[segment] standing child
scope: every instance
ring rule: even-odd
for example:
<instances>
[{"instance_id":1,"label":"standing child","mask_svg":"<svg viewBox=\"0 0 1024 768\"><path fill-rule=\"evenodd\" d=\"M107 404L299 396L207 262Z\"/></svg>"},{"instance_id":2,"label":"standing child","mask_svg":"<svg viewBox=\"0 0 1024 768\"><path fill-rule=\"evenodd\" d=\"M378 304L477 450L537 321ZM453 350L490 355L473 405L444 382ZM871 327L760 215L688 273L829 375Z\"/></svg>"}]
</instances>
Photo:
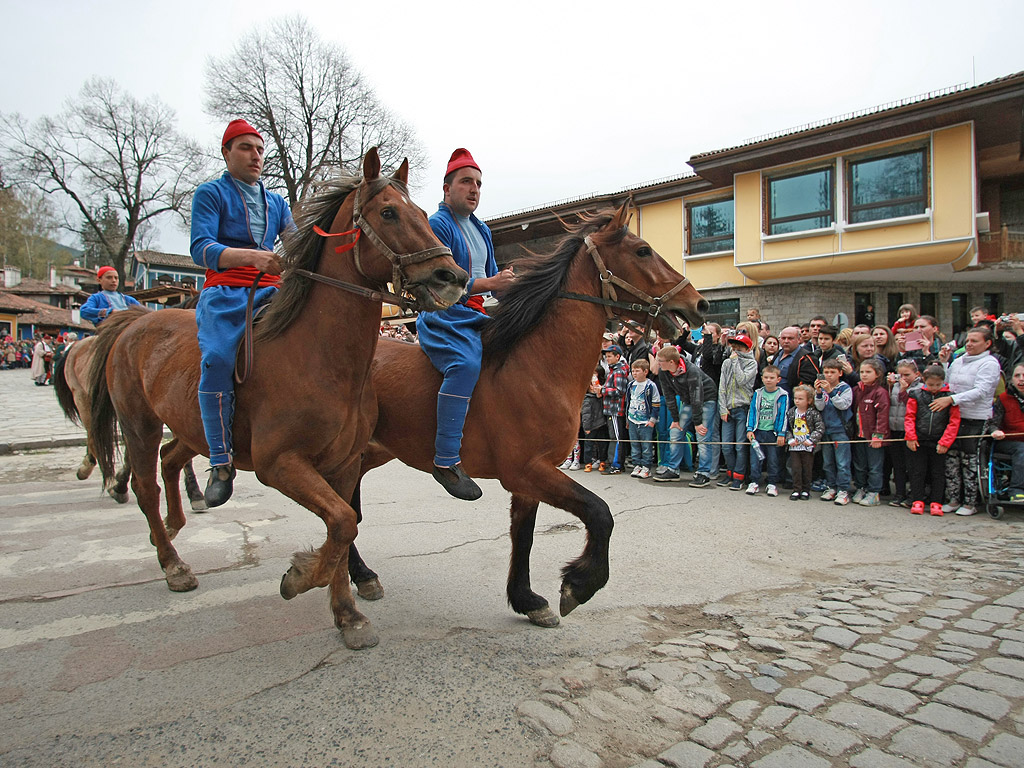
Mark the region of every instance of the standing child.
<instances>
[{"instance_id":1,"label":"standing child","mask_svg":"<svg viewBox=\"0 0 1024 768\"><path fill-rule=\"evenodd\" d=\"M853 389L842 379L845 361L834 357L822 362L822 377L816 381L814 402L817 410L821 412L825 429L825 437L822 443L823 464L826 486L820 498L824 501L833 501L835 505L845 506L850 502L849 490L851 479L851 448L846 426L854 417L852 409L853 401Z\"/></svg>"},{"instance_id":2,"label":"standing child","mask_svg":"<svg viewBox=\"0 0 1024 768\"><path fill-rule=\"evenodd\" d=\"M793 391L794 406L789 410L788 418L789 428L786 441L789 446L790 458L790 470L792 475L794 490L789 500L808 500L812 476L814 450L824 435L824 425L820 413L813 407L814 393L813 389L806 385L797 385Z\"/></svg>"},{"instance_id":3,"label":"standing child","mask_svg":"<svg viewBox=\"0 0 1024 768\"><path fill-rule=\"evenodd\" d=\"M607 420L603 413L601 393L602 387L601 377L606 376L603 367L599 364L596 369L581 407L581 428L584 435L582 454L582 461L585 472L591 472L595 464L601 470L601 462L599 456L605 446L603 440L607 435Z\"/></svg>"},{"instance_id":4,"label":"standing child","mask_svg":"<svg viewBox=\"0 0 1024 768\"><path fill-rule=\"evenodd\" d=\"M762 476L763 462L767 467L766 495L778 496L777 487L781 480L780 461L780 447L785 445L786 421L789 408L788 394L778 386L781 377L779 369L773 365L768 365L761 372L763 386L754 392L747 420L747 438L753 446L755 439L765 459L762 463L755 450L750 459L750 481L746 493L754 496L758 491Z\"/></svg>"},{"instance_id":5,"label":"standing child","mask_svg":"<svg viewBox=\"0 0 1024 768\"><path fill-rule=\"evenodd\" d=\"M889 374L887 378L890 385L890 402L889 421L891 442L886 444L885 453L892 468L894 484L894 495L888 506L910 508L907 471L907 450L905 442L905 416L910 393L922 387L922 383L917 365L911 361L901 361L896 366L896 373Z\"/></svg>"},{"instance_id":6,"label":"standing child","mask_svg":"<svg viewBox=\"0 0 1024 768\"><path fill-rule=\"evenodd\" d=\"M629 385L627 415L629 435L632 448L632 460L635 466L631 476L646 479L651 477L651 468L654 463L653 437L661 399L658 389L648 377L650 365L647 359L641 358L633 362L631 369L633 380Z\"/></svg>"},{"instance_id":7,"label":"standing child","mask_svg":"<svg viewBox=\"0 0 1024 768\"><path fill-rule=\"evenodd\" d=\"M873 358L862 361L859 368L860 382L854 391L854 403L860 441L853 445L853 472L856 489L853 502L865 506L880 506L880 493L882 488L884 456L883 441L889 437L889 419L890 397L884 382L885 369L879 360Z\"/></svg>"},{"instance_id":8,"label":"standing child","mask_svg":"<svg viewBox=\"0 0 1024 768\"><path fill-rule=\"evenodd\" d=\"M628 436L626 422L626 395L629 383L629 370L622 358L622 351L619 346L613 345L604 350L604 358L609 370L602 389L603 405L603 412L607 418L609 438L606 467L601 472L605 474L620 474L625 460L624 452Z\"/></svg>"},{"instance_id":9,"label":"standing child","mask_svg":"<svg viewBox=\"0 0 1024 768\"><path fill-rule=\"evenodd\" d=\"M758 364L752 353L753 341L747 334L739 333L727 338L732 352L731 356L723 363L719 391L719 410L722 422L721 437L723 445L723 454L727 469L718 482L718 486L729 486L731 490L741 490L747 471L749 445L746 441L746 429L749 406L753 393Z\"/></svg>"},{"instance_id":10,"label":"standing child","mask_svg":"<svg viewBox=\"0 0 1024 768\"><path fill-rule=\"evenodd\" d=\"M934 516L943 516L943 499L945 491L945 473L946 455L956 439L960 424L960 408L955 405L943 410L934 411L929 407L936 398L950 395L949 387L945 385L945 371L941 365L933 365L926 368L923 375L924 385L912 391L907 401L904 422L910 483L911 513L919 515L924 514L926 501L925 487L929 485L929 513Z\"/></svg>"}]
</instances>

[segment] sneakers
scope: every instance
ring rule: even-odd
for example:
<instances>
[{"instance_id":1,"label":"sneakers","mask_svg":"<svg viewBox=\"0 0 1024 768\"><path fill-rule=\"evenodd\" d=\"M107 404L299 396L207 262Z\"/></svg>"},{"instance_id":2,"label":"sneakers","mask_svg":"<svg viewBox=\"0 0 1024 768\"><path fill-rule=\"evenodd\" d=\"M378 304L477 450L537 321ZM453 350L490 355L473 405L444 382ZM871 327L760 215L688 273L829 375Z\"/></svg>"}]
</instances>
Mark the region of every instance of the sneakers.
<instances>
[{"instance_id":1,"label":"sneakers","mask_svg":"<svg viewBox=\"0 0 1024 768\"><path fill-rule=\"evenodd\" d=\"M727 487L731 485L732 480L730 471L726 471L723 473L721 473L716 483L717 486L722 487Z\"/></svg>"},{"instance_id":2,"label":"sneakers","mask_svg":"<svg viewBox=\"0 0 1024 768\"><path fill-rule=\"evenodd\" d=\"M868 492L863 494L862 498L858 503L862 506L878 506L881 504L880 493Z\"/></svg>"},{"instance_id":3,"label":"sneakers","mask_svg":"<svg viewBox=\"0 0 1024 768\"><path fill-rule=\"evenodd\" d=\"M811 483L810 490L814 492L818 492L826 490L827 486L825 484L824 480L816 480Z\"/></svg>"},{"instance_id":4,"label":"sneakers","mask_svg":"<svg viewBox=\"0 0 1024 768\"><path fill-rule=\"evenodd\" d=\"M930 516L943 516L944 514L942 505L938 503L930 503Z\"/></svg>"},{"instance_id":5,"label":"sneakers","mask_svg":"<svg viewBox=\"0 0 1024 768\"><path fill-rule=\"evenodd\" d=\"M743 487L742 479L734 478L729 485L729 489L733 491L742 491Z\"/></svg>"},{"instance_id":6,"label":"sneakers","mask_svg":"<svg viewBox=\"0 0 1024 768\"><path fill-rule=\"evenodd\" d=\"M844 506L850 504L850 497L847 491L841 490L836 493L836 496L834 502L835 505Z\"/></svg>"},{"instance_id":7,"label":"sneakers","mask_svg":"<svg viewBox=\"0 0 1024 768\"><path fill-rule=\"evenodd\" d=\"M648 467L640 467L640 473L634 472L634 476L640 479L647 479L651 477L651 473Z\"/></svg>"},{"instance_id":8,"label":"sneakers","mask_svg":"<svg viewBox=\"0 0 1024 768\"><path fill-rule=\"evenodd\" d=\"M925 505L923 501L915 501L912 505L910 510L911 514L918 515L923 515L925 509ZM940 509L940 515L941 513L941 507Z\"/></svg>"},{"instance_id":9,"label":"sneakers","mask_svg":"<svg viewBox=\"0 0 1024 768\"><path fill-rule=\"evenodd\" d=\"M954 513L961 506L959 502L951 502L942 506L942 512L945 514Z\"/></svg>"},{"instance_id":10,"label":"sneakers","mask_svg":"<svg viewBox=\"0 0 1024 768\"><path fill-rule=\"evenodd\" d=\"M639 477L641 472L645 468L637 464L633 469L630 476L634 478ZM648 475L649 477L649 472Z\"/></svg>"},{"instance_id":11,"label":"sneakers","mask_svg":"<svg viewBox=\"0 0 1024 768\"><path fill-rule=\"evenodd\" d=\"M569 470L574 471L578 471L581 467L581 465L579 461L573 461L571 465L569 466Z\"/></svg>"},{"instance_id":12,"label":"sneakers","mask_svg":"<svg viewBox=\"0 0 1024 768\"><path fill-rule=\"evenodd\" d=\"M766 487L766 495L770 497L778 497L778 490L775 484L768 484Z\"/></svg>"},{"instance_id":13,"label":"sneakers","mask_svg":"<svg viewBox=\"0 0 1024 768\"><path fill-rule=\"evenodd\" d=\"M827 502L832 501L836 498L837 494L836 489L832 488L827 488L821 493L820 499Z\"/></svg>"},{"instance_id":14,"label":"sneakers","mask_svg":"<svg viewBox=\"0 0 1024 768\"><path fill-rule=\"evenodd\" d=\"M622 474L622 468L614 465L610 465L601 469L601 474L608 475Z\"/></svg>"},{"instance_id":15,"label":"sneakers","mask_svg":"<svg viewBox=\"0 0 1024 768\"><path fill-rule=\"evenodd\" d=\"M559 467L559 469L564 470L568 470L572 463L572 458L567 458Z\"/></svg>"},{"instance_id":16,"label":"sneakers","mask_svg":"<svg viewBox=\"0 0 1024 768\"><path fill-rule=\"evenodd\" d=\"M905 502L904 498L900 497L895 497L890 501L888 502L888 506L893 507L905 507Z\"/></svg>"},{"instance_id":17,"label":"sneakers","mask_svg":"<svg viewBox=\"0 0 1024 768\"><path fill-rule=\"evenodd\" d=\"M791 501L799 501L801 496L800 492L796 491L794 491L789 497Z\"/></svg>"},{"instance_id":18,"label":"sneakers","mask_svg":"<svg viewBox=\"0 0 1024 768\"><path fill-rule=\"evenodd\" d=\"M756 495L759 490L759 485L755 482L751 482L748 486L746 490L746 495Z\"/></svg>"},{"instance_id":19,"label":"sneakers","mask_svg":"<svg viewBox=\"0 0 1024 768\"><path fill-rule=\"evenodd\" d=\"M673 482L679 480L679 475L677 472L666 467L662 467L663 471L657 472L653 475L653 479L657 482Z\"/></svg>"},{"instance_id":20,"label":"sneakers","mask_svg":"<svg viewBox=\"0 0 1024 768\"><path fill-rule=\"evenodd\" d=\"M689 483L689 487L694 488L703 488L711 485L711 479L706 475L699 473L694 476L693 480Z\"/></svg>"},{"instance_id":21,"label":"sneakers","mask_svg":"<svg viewBox=\"0 0 1024 768\"><path fill-rule=\"evenodd\" d=\"M859 504L863 499L867 492L863 489L858 488L855 492L851 500L852 503Z\"/></svg>"},{"instance_id":22,"label":"sneakers","mask_svg":"<svg viewBox=\"0 0 1024 768\"><path fill-rule=\"evenodd\" d=\"M959 516L970 516L976 514L977 510L976 508L970 506L964 505L955 510L955 514Z\"/></svg>"},{"instance_id":23,"label":"sneakers","mask_svg":"<svg viewBox=\"0 0 1024 768\"><path fill-rule=\"evenodd\" d=\"M587 463L584 468L584 472L589 472L593 471L593 466L591 463Z\"/></svg>"},{"instance_id":24,"label":"sneakers","mask_svg":"<svg viewBox=\"0 0 1024 768\"><path fill-rule=\"evenodd\" d=\"M804 491L806 492L801 492L799 495L800 500L809 500L810 496L809 492Z\"/></svg>"}]
</instances>

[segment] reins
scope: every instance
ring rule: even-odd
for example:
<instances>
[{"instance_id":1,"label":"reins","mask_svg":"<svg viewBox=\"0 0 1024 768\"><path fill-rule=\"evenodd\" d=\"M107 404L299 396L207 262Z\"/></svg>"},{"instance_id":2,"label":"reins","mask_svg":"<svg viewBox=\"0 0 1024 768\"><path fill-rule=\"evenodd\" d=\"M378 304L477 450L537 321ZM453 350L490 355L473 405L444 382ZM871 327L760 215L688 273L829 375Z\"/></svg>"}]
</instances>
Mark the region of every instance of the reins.
<instances>
[{"instance_id":1,"label":"reins","mask_svg":"<svg viewBox=\"0 0 1024 768\"><path fill-rule=\"evenodd\" d=\"M569 292L560 292L557 297L592 303L605 306L608 319L619 319L612 309L634 312L647 312L647 318L643 331L645 338L649 333L655 321L660 315L666 302L692 282L684 277L679 283L660 297L652 297L640 289L615 275L608 269L600 255L597 248L589 234L584 239L584 243L597 268L601 287L601 297ZM617 286L640 299L645 303L619 301L615 288Z\"/></svg>"}]
</instances>

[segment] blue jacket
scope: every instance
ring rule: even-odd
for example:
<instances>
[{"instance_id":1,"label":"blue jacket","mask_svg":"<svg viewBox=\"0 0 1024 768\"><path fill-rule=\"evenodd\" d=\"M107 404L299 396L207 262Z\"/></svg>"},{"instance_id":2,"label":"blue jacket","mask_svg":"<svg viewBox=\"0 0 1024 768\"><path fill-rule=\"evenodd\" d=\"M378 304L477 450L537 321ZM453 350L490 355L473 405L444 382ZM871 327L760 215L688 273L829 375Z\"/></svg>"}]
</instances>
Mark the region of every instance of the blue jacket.
<instances>
[{"instance_id":1,"label":"blue jacket","mask_svg":"<svg viewBox=\"0 0 1024 768\"><path fill-rule=\"evenodd\" d=\"M97 325L109 316L109 311L113 311L114 307L108 298L100 291L90 296L80 309L81 316L96 325ZM121 294L125 302L129 306L138 306L139 302L132 297ZM100 317L99 310L109 310L107 315Z\"/></svg>"},{"instance_id":2,"label":"blue jacket","mask_svg":"<svg viewBox=\"0 0 1024 768\"><path fill-rule=\"evenodd\" d=\"M845 425L853 416L853 390L847 383L841 380L832 392L816 391L814 401L815 408L821 412L824 423L826 434L836 436L845 434Z\"/></svg>"},{"instance_id":3,"label":"blue jacket","mask_svg":"<svg viewBox=\"0 0 1024 768\"><path fill-rule=\"evenodd\" d=\"M787 428L787 413L789 409L789 393L780 386L776 389L777 394L774 402L773 415L773 430L777 436L784 436ZM748 432L756 431L758 427L760 404L765 391L763 387L756 390L752 397L748 414L746 428Z\"/></svg>"},{"instance_id":4,"label":"blue jacket","mask_svg":"<svg viewBox=\"0 0 1024 768\"><path fill-rule=\"evenodd\" d=\"M429 218L429 224L439 240L451 250L456 264L471 275L462 303L473 293L472 265L468 245L460 230L453 213L448 205L442 202L439 206L438 211ZM498 273L491 233L488 227L472 213L469 220L475 225L482 235L487 247L487 257L485 267L485 275L490 278Z\"/></svg>"},{"instance_id":5,"label":"blue jacket","mask_svg":"<svg viewBox=\"0 0 1024 768\"><path fill-rule=\"evenodd\" d=\"M190 254L196 264L214 272L219 272L219 257L227 247L272 250L279 235L294 226L287 202L278 194L269 191L259 182L264 194L267 221L262 243L255 243L249 227L249 213L242 195L229 173L225 172L220 178L200 185L194 194L192 205Z\"/></svg>"}]
</instances>

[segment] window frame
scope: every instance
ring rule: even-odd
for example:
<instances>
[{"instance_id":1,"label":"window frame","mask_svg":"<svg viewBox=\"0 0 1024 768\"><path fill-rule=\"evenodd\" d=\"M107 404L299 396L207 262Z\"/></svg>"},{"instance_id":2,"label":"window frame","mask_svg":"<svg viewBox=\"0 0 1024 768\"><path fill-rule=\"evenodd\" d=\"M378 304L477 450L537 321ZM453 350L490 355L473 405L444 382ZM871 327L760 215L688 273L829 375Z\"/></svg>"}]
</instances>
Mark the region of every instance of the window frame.
<instances>
[{"instance_id":1,"label":"window frame","mask_svg":"<svg viewBox=\"0 0 1024 768\"><path fill-rule=\"evenodd\" d=\"M731 196L705 200L701 200L685 204L686 226L686 257L703 257L716 254L735 252L735 195ZM732 203L733 208L732 229L728 237L729 241L729 247L716 249L697 253L693 251L693 244L714 242L724 240L724 236L705 238L693 238L692 210L697 207L720 204L726 202Z\"/></svg>"},{"instance_id":2,"label":"window frame","mask_svg":"<svg viewBox=\"0 0 1024 768\"><path fill-rule=\"evenodd\" d=\"M908 148L904 147L896 151L889 151L843 158L844 167L846 208L844 215L844 223L851 226L869 225L882 221L889 221L921 216L928 213L930 206L930 161L929 146L925 144ZM921 154L922 192L920 196L893 198L881 201L858 205L854 205L853 182L853 174L855 165L915 154ZM853 216L858 212L909 204L920 200L923 209L918 212L861 221L854 221Z\"/></svg>"},{"instance_id":3,"label":"window frame","mask_svg":"<svg viewBox=\"0 0 1024 768\"><path fill-rule=\"evenodd\" d=\"M792 237L806 233L830 229L837 224L837 187L836 183L837 169L834 161L829 163L803 168L787 173L766 175L764 186L765 214L765 237ZM824 172L828 172L830 179L829 208L805 212L782 217L772 217L772 183ZM825 226L785 232L772 232L774 226L788 222L822 217L827 215L830 220Z\"/></svg>"}]
</instances>

